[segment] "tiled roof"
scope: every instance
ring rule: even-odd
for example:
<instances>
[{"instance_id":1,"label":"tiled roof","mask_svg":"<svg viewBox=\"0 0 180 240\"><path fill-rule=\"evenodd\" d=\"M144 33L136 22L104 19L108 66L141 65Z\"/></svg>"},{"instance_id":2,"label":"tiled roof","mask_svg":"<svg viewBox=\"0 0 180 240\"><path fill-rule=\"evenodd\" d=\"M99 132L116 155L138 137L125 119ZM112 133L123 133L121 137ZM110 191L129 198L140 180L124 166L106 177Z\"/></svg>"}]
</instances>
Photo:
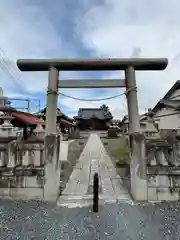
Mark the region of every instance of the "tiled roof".
<instances>
[{"instance_id":1,"label":"tiled roof","mask_svg":"<svg viewBox=\"0 0 180 240\"><path fill-rule=\"evenodd\" d=\"M80 118L78 117L85 119L89 119L95 117L93 118L104 119L108 118L111 119L112 117L112 116L108 114L106 116L106 112L103 111L103 109L97 108L80 108L78 114L78 116L74 118Z\"/></svg>"},{"instance_id":2,"label":"tiled roof","mask_svg":"<svg viewBox=\"0 0 180 240\"><path fill-rule=\"evenodd\" d=\"M152 113L156 113L160 108L166 105L165 102L161 101L164 100L168 100L169 98L169 101L171 96L176 90L180 89L180 80L177 80L173 86L171 88L165 95L161 100L160 98L160 100L155 106L152 110Z\"/></svg>"},{"instance_id":3,"label":"tiled roof","mask_svg":"<svg viewBox=\"0 0 180 240\"><path fill-rule=\"evenodd\" d=\"M18 112L15 108L3 106L0 106L0 111L3 112L7 112L11 113L11 114L13 118L18 120L23 123L29 125L36 125L38 123L42 123L43 125L44 121L42 120L38 118L40 117L38 117L33 114L25 112L19 111Z\"/></svg>"},{"instance_id":4,"label":"tiled roof","mask_svg":"<svg viewBox=\"0 0 180 240\"><path fill-rule=\"evenodd\" d=\"M0 106L0 111L3 112L10 112L13 118L19 121L24 124L31 125L38 125L36 124L41 123L43 126L45 123L45 121L40 119L40 115L36 114L26 113L28 112L17 111L15 108ZM75 123L74 125L73 120L67 117L66 119L60 119L60 122L66 124L66 125L70 125L75 126ZM59 108L58 110L60 111Z\"/></svg>"},{"instance_id":5,"label":"tiled roof","mask_svg":"<svg viewBox=\"0 0 180 240\"><path fill-rule=\"evenodd\" d=\"M44 108L37 113L35 114L38 115L42 115L40 114L44 115L46 112L46 107ZM59 116L64 115L58 107L57 110L57 116Z\"/></svg>"},{"instance_id":6,"label":"tiled roof","mask_svg":"<svg viewBox=\"0 0 180 240\"><path fill-rule=\"evenodd\" d=\"M57 108L57 116L62 117L63 117L70 122L74 121L73 120L73 119L64 114L60 109L61 108ZM46 111L46 107L40 111L36 113L34 114L38 116L43 116L44 118Z\"/></svg>"},{"instance_id":7,"label":"tiled roof","mask_svg":"<svg viewBox=\"0 0 180 240\"><path fill-rule=\"evenodd\" d=\"M76 126L75 125L75 124L64 119L60 119L60 123L62 123L66 125Z\"/></svg>"},{"instance_id":8,"label":"tiled roof","mask_svg":"<svg viewBox=\"0 0 180 240\"><path fill-rule=\"evenodd\" d=\"M12 112L12 116L18 120L26 124L31 125L35 125L39 123L40 122L44 123L45 122L41 120L36 116L35 115L23 112L18 112L19 111L15 112Z\"/></svg>"}]
</instances>

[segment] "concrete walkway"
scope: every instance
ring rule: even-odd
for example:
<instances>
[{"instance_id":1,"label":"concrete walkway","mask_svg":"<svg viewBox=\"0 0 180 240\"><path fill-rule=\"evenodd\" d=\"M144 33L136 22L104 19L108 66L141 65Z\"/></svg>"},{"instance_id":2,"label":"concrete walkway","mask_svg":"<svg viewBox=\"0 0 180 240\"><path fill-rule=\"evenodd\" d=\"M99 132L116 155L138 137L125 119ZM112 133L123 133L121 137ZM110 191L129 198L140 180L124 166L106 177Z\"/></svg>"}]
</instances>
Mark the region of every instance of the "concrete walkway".
<instances>
[{"instance_id":1,"label":"concrete walkway","mask_svg":"<svg viewBox=\"0 0 180 240\"><path fill-rule=\"evenodd\" d=\"M64 202L65 203L74 201L79 200L88 200L92 199L92 195L93 177L95 172L98 172L100 180L100 199L105 200L131 200L131 199L127 191L122 185L122 181L119 175L117 175L116 170L100 139L99 135L95 133L91 133L85 146L80 156L77 164L74 169L66 186L58 202L59 204Z\"/></svg>"}]
</instances>

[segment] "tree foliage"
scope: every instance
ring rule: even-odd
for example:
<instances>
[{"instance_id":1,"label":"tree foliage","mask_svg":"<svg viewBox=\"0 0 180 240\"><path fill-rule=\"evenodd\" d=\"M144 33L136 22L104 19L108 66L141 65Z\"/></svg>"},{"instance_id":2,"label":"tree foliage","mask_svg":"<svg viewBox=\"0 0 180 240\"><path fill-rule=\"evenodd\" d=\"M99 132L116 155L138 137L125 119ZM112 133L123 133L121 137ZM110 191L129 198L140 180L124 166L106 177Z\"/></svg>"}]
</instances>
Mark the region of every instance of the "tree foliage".
<instances>
[{"instance_id":1,"label":"tree foliage","mask_svg":"<svg viewBox=\"0 0 180 240\"><path fill-rule=\"evenodd\" d=\"M104 112L104 116L112 117L112 115L108 106L104 104L99 108L103 109Z\"/></svg>"}]
</instances>

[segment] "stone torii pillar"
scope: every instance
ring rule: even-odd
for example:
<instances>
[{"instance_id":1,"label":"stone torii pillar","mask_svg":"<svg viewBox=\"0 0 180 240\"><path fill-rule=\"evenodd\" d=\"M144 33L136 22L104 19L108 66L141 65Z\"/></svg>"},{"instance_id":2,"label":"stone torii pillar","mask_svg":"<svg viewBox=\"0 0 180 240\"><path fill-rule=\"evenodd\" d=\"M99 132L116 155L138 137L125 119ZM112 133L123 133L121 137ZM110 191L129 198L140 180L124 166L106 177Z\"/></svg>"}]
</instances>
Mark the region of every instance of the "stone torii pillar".
<instances>
[{"instance_id":1,"label":"stone torii pillar","mask_svg":"<svg viewBox=\"0 0 180 240\"><path fill-rule=\"evenodd\" d=\"M56 132L56 118L57 96L58 87L69 88L69 87L74 88L94 88L117 87L126 87L127 93L127 99L129 122L129 134L131 141L132 154L131 181L131 189L133 197L137 200L146 200L147 198L146 180L144 176L145 172L145 164L142 156L143 146L143 140L140 131L139 115L138 110L137 91L136 86L135 71L158 70L164 70L168 64L168 60L164 58L148 59L150 58L133 58L129 59L115 58L110 59L37 59L25 60L22 59L17 61L18 68L22 71L49 71L48 92L47 101L46 124L46 139L47 159L49 165L55 160ZM125 81L123 80L92 81L73 80L69 81L58 81L58 71L88 71L90 70L102 70L108 71L117 70L121 70L125 71ZM138 167L140 170L140 177L138 176L137 171ZM57 184L52 182L52 186L54 184L54 192ZM49 191L53 191L51 188Z\"/></svg>"}]
</instances>

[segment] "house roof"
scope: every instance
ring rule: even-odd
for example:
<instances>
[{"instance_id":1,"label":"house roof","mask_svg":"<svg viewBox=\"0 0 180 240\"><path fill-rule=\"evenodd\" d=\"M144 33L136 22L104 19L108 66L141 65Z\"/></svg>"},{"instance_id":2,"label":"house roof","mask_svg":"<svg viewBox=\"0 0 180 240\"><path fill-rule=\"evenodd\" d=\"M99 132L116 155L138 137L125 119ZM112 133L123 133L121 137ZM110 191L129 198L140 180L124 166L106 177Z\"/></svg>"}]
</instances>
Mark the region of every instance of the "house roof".
<instances>
[{"instance_id":1,"label":"house roof","mask_svg":"<svg viewBox=\"0 0 180 240\"><path fill-rule=\"evenodd\" d=\"M43 115L43 117L46 113L46 107L44 108L35 114L38 115ZM57 109L57 116L61 116L64 115L60 109L58 107Z\"/></svg>"},{"instance_id":2,"label":"house roof","mask_svg":"<svg viewBox=\"0 0 180 240\"><path fill-rule=\"evenodd\" d=\"M149 113L150 109L149 111L143 114L139 115L139 119L140 121L147 120L147 117L150 116L150 111ZM128 123L129 121L128 115L125 115L122 120L122 123Z\"/></svg>"},{"instance_id":3,"label":"house roof","mask_svg":"<svg viewBox=\"0 0 180 240\"><path fill-rule=\"evenodd\" d=\"M152 116L156 113L159 109L164 107L167 106L170 108L172 108L178 110L180 109L180 100L172 99L171 98L172 94L177 90L180 89L180 80L177 80L175 83L164 96L162 99L160 99L153 109L152 108L150 112L149 110L149 113L144 114L140 116L140 120L143 120L144 117L147 117L147 115ZM124 116L124 117L122 121L123 122L127 121L128 115Z\"/></svg>"},{"instance_id":4,"label":"house roof","mask_svg":"<svg viewBox=\"0 0 180 240\"><path fill-rule=\"evenodd\" d=\"M70 122L64 119L60 119L60 123L62 123L66 125L75 126L76 126L76 124L72 122Z\"/></svg>"},{"instance_id":5,"label":"house roof","mask_svg":"<svg viewBox=\"0 0 180 240\"><path fill-rule=\"evenodd\" d=\"M14 108L10 107L2 106L0 106L0 111L3 112L10 112L12 117L13 117L13 120L12 121L16 120L23 124L32 125L37 125L39 123L44 123L44 121L40 119L36 116L30 113L19 111Z\"/></svg>"},{"instance_id":6,"label":"house roof","mask_svg":"<svg viewBox=\"0 0 180 240\"><path fill-rule=\"evenodd\" d=\"M155 106L152 110L152 111L150 112L155 113L161 108L165 106L170 103L163 101L166 100L170 99L171 95L177 90L180 89L180 80L177 80L175 83L170 89L164 96Z\"/></svg>"},{"instance_id":7,"label":"house roof","mask_svg":"<svg viewBox=\"0 0 180 240\"><path fill-rule=\"evenodd\" d=\"M45 124L45 121L41 119L40 118L40 114L39 116L35 114L27 113L28 112L17 111L15 108L3 106L0 106L0 112L10 112L13 119L11 120L12 124L16 126L17 124L20 125L37 125L39 123L43 125ZM64 124L68 126L69 125L74 126L76 125L72 122L72 118L71 121L63 119L60 119L59 121ZM0 123L4 122L3 121L3 116L0 120Z\"/></svg>"},{"instance_id":8,"label":"house roof","mask_svg":"<svg viewBox=\"0 0 180 240\"><path fill-rule=\"evenodd\" d=\"M32 114L27 113L23 112L13 112L12 114L12 118L13 117L22 122L28 125L36 125L41 122L42 123L44 123L44 121L39 119L39 118Z\"/></svg>"},{"instance_id":9,"label":"house roof","mask_svg":"<svg viewBox=\"0 0 180 240\"><path fill-rule=\"evenodd\" d=\"M60 109L61 108L57 108L57 116L62 117L63 117L70 122L74 121L73 120L73 119L64 114ZM46 111L46 107L44 108L38 112L36 113L35 114L35 115L40 116L41 116L45 117Z\"/></svg>"},{"instance_id":10,"label":"house roof","mask_svg":"<svg viewBox=\"0 0 180 240\"><path fill-rule=\"evenodd\" d=\"M86 119L95 118L103 120L104 119L112 119L112 117L111 113L108 113L108 111L106 115L106 113L103 109L99 108L80 108L78 112L78 116L73 117L76 119L79 118Z\"/></svg>"}]
</instances>

